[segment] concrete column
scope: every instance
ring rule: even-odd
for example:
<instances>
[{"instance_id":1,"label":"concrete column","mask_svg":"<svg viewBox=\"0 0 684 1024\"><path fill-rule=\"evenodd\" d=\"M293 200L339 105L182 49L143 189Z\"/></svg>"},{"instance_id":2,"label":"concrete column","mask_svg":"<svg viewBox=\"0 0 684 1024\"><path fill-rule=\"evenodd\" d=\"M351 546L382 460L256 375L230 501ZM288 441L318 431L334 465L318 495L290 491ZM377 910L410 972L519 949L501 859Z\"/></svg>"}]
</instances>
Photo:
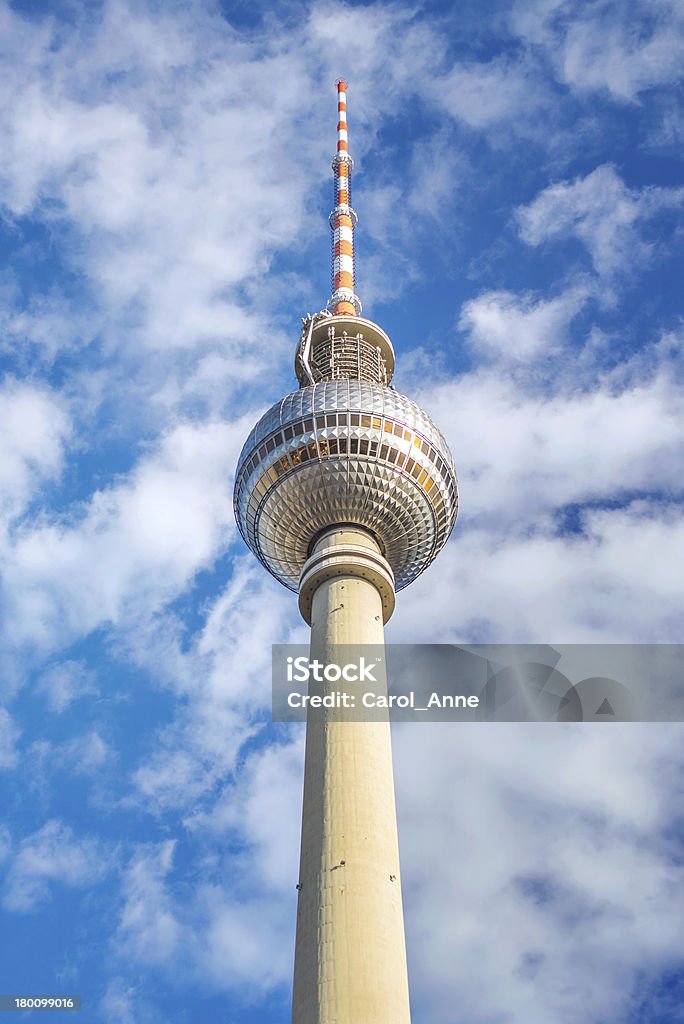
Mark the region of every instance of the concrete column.
<instances>
[{"instance_id":1,"label":"concrete column","mask_svg":"<svg viewBox=\"0 0 684 1024\"><path fill-rule=\"evenodd\" d=\"M362 722L339 720L339 712L308 710L293 1003L293 1024L410 1024L410 1015L389 720ZM395 607L392 573L372 535L358 528L343 526L327 532L319 539L301 576L300 607L311 628L311 658L336 663L336 644L383 645L384 623ZM340 689L340 684L328 684L328 688Z\"/></svg>"}]
</instances>

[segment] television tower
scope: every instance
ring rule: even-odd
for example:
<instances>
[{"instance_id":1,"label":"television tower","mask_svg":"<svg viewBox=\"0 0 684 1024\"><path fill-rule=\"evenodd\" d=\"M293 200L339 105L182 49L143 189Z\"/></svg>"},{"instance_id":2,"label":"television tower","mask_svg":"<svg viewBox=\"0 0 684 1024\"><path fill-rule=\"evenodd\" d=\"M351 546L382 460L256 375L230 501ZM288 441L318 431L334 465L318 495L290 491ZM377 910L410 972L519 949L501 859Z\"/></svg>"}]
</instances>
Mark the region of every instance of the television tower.
<instances>
[{"instance_id":1,"label":"television tower","mask_svg":"<svg viewBox=\"0 0 684 1024\"><path fill-rule=\"evenodd\" d=\"M311 658L335 664L337 644L383 645L385 624L393 612L396 592L411 583L434 559L447 540L457 515L457 488L452 456L442 434L421 407L391 387L395 359L391 340L380 327L365 317L355 291L354 232L358 218L351 205L352 160L348 151L345 81L338 81L338 147L333 163L335 194L330 220L333 236L333 293L324 311L305 317L294 360L299 386L264 414L248 436L237 465L234 499L236 520L245 541L270 574L299 595L299 610L311 628ZM308 710L292 1024L409 1024L410 1016L389 721L341 721L326 710Z\"/></svg>"}]
</instances>

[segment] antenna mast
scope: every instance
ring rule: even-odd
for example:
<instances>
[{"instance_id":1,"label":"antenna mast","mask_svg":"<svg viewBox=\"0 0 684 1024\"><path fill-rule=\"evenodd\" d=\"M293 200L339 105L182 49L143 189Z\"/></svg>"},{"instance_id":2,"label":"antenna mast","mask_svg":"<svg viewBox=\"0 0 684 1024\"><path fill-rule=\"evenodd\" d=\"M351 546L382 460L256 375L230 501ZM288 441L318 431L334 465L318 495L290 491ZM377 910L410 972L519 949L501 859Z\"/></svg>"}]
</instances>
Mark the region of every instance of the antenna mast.
<instances>
[{"instance_id":1,"label":"antenna mast","mask_svg":"<svg viewBox=\"0 0 684 1024\"><path fill-rule=\"evenodd\" d=\"M343 80L337 80L338 100L337 152L332 164L335 188L335 206L329 217L333 236L332 272L333 276L333 293L328 303L334 315L361 315L362 309L361 303L355 292L354 232L358 219L351 205L351 176L353 168L353 161L348 152L347 109L346 96L347 83Z\"/></svg>"}]
</instances>

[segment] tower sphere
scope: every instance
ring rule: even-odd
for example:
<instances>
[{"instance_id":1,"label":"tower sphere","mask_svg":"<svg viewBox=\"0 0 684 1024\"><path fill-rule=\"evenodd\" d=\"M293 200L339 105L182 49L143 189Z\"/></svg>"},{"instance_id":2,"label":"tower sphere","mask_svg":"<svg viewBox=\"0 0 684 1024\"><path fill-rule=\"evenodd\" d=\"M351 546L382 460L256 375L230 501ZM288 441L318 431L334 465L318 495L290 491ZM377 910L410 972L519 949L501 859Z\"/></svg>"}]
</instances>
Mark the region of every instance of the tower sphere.
<instances>
[{"instance_id":1,"label":"tower sphere","mask_svg":"<svg viewBox=\"0 0 684 1024\"><path fill-rule=\"evenodd\" d=\"M456 519L458 500L454 462L444 437L428 415L416 403L390 386L394 365L393 346L384 331L371 321L357 315L321 313L305 319L294 363L301 387L272 406L254 426L241 452L236 473L234 501L237 523L246 543L269 572L292 591L299 588L301 573L318 535L333 525L352 524L365 528L374 536L393 573L396 591L408 585L430 564L447 540Z\"/></svg>"}]
</instances>

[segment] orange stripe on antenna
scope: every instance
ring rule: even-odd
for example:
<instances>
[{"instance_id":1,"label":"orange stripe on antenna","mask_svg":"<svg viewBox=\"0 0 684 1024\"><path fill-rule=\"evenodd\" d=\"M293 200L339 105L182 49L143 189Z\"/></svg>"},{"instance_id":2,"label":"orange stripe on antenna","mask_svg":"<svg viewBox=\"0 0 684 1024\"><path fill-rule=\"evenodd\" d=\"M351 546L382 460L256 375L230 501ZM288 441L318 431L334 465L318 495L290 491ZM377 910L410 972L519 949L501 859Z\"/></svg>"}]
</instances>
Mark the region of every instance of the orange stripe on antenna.
<instances>
[{"instance_id":1,"label":"orange stripe on antenna","mask_svg":"<svg viewBox=\"0 0 684 1024\"><path fill-rule=\"evenodd\" d=\"M333 293L328 303L334 315L361 315L362 305L355 292L354 231L357 221L356 213L351 206L351 174L354 164L348 152L348 133L346 113L347 107L346 99L347 83L343 80L337 80L338 98L337 151L332 164L335 184L334 195L335 206L330 215L330 223L333 234L332 265Z\"/></svg>"}]
</instances>

